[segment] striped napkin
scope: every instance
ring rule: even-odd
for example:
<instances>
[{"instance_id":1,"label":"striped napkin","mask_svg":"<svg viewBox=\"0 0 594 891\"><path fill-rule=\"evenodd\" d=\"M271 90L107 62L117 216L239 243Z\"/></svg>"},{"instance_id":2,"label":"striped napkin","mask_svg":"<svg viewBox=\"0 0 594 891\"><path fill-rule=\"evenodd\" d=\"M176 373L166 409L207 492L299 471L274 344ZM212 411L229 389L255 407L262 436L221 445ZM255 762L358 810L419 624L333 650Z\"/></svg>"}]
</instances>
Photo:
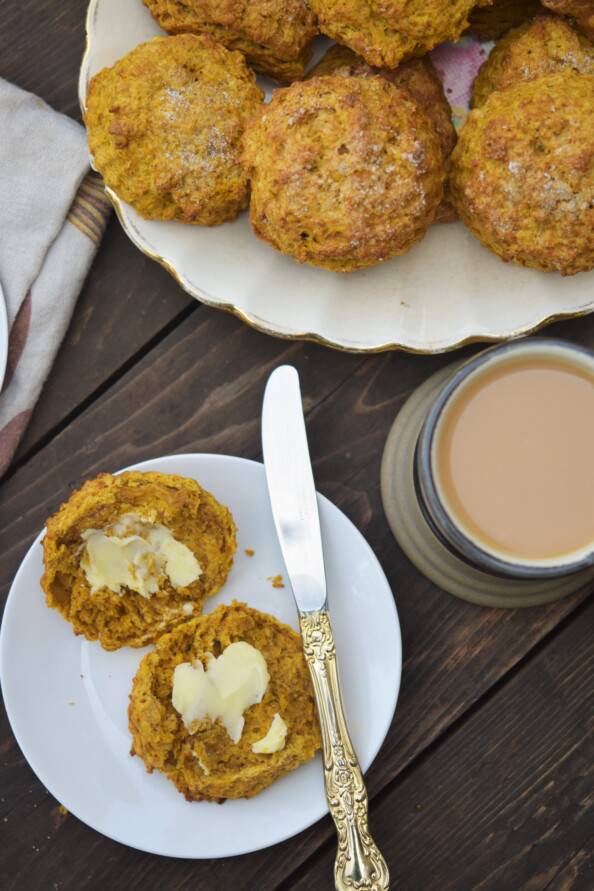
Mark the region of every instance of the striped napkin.
<instances>
[{"instance_id":1,"label":"striped napkin","mask_svg":"<svg viewBox=\"0 0 594 891\"><path fill-rule=\"evenodd\" d=\"M69 323L75 303L104 231L110 208L100 178L90 172L84 128L72 120L54 111L38 98L0 79L0 282L7 310L9 331L8 362L0 399L0 477L6 470L26 427Z\"/></svg>"}]
</instances>

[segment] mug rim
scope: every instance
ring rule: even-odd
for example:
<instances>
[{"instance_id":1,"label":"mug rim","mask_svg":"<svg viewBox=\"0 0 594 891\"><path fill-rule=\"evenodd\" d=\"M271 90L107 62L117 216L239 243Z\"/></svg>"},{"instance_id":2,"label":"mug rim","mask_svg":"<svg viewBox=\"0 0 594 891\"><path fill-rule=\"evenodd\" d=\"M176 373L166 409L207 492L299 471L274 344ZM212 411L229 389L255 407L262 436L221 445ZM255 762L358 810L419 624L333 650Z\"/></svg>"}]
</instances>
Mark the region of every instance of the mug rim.
<instances>
[{"instance_id":1,"label":"mug rim","mask_svg":"<svg viewBox=\"0 0 594 891\"><path fill-rule=\"evenodd\" d=\"M594 362L594 351L580 345L559 338L534 337L524 340L517 340L494 346L480 352L463 363L444 384L433 403L422 426L415 451L416 476L418 483L418 496L438 532L462 555L474 565L495 575L526 579L548 579L577 573L594 565L594 542L588 553L572 561L545 565L527 562L518 562L498 556L480 545L462 530L443 501L435 476L433 462L433 446L440 421L451 400L462 385L495 357L509 353L537 349L557 348L567 352L578 353Z\"/></svg>"}]
</instances>

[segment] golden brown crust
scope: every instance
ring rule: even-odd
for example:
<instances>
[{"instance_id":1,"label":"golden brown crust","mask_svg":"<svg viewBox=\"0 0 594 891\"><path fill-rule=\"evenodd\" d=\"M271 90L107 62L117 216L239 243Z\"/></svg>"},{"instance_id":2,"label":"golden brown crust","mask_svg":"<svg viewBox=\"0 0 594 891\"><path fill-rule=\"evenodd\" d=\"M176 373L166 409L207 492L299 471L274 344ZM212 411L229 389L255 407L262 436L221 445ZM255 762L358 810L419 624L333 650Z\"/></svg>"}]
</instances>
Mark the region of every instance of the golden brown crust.
<instances>
[{"instance_id":1,"label":"golden brown crust","mask_svg":"<svg viewBox=\"0 0 594 891\"><path fill-rule=\"evenodd\" d=\"M320 31L340 43L349 47L369 64L379 68L395 68L405 59L424 52L416 39L404 34L393 26L373 8L369 0L310 0L310 4L317 16Z\"/></svg>"},{"instance_id":2,"label":"golden brown crust","mask_svg":"<svg viewBox=\"0 0 594 891\"><path fill-rule=\"evenodd\" d=\"M336 44L330 47L307 77L334 75L346 77L358 76L363 77L382 76L398 87L405 89L418 104L433 123L441 141L444 155L449 156L456 142L456 132L453 124L451 107L445 95L441 81L433 64L428 56L414 58L402 63L396 69L381 69L370 66L359 56L347 47Z\"/></svg>"},{"instance_id":3,"label":"golden brown crust","mask_svg":"<svg viewBox=\"0 0 594 891\"><path fill-rule=\"evenodd\" d=\"M143 0L162 28L172 34L185 33L208 33L229 49L241 51L255 69L284 82L302 77L310 56L309 43L317 32L315 17L305 0L205 0Z\"/></svg>"},{"instance_id":4,"label":"golden brown crust","mask_svg":"<svg viewBox=\"0 0 594 891\"><path fill-rule=\"evenodd\" d=\"M446 4L438 0L355 0L310 0L310 4L318 18L320 30L340 43L349 47L373 66L383 68L394 68L404 60L415 55L423 55L443 41L457 38L467 26L469 12L477 0L453 0ZM492 0L484 0L485 5Z\"/></svg>"},{"instance_id":5,"label":"golden brown crust","mask_svg":"<svg viewBox=\"0 0 594 891\"><path fill-rule=\"evenodd\" d=\"M554 12L573 17L579 26L588 37L594 41L594 3L590 0L542 0L542 4Z\"/></svg>"},{"instance_id":6,"label":"golden brown crust","mask_svg":"<svg viewBox=\"0 0 594 891\"><path fill-rule=\"evenodd\" d=\"M503 90L520 82L566 70L571 70L584 74L594 75L594 46L582 35L575 31L567 21L551 15L543 15L514 29L499 40L480 70L473 86L473 106L480 107L494 90Z\"/></svg>"},{"instance_id":7,"label":"golden brown crust","mask_svg":"<svg viewBox=\"0 0 594 891\"><path fill-rule=\"evenodd\" d=\"M450 196L461 218L483 244L504 259L535 268L569 275L594 268L594 78L568 71L521 83L504 91L493 92L482 107L471 112L459 136L458 144L452 156Z\"/></svg>"},{"instance_id":8,"label":"golden brown crust","mask_svg":"<svg viewBox=\"0 0 594 891\"><path fill-rule=\"evenodd\" d=\"M477 6L471 12L469 18L470 30L483 41L493 40L498 38L511 29L518 26L538 13L542 8L539 0L494 0L493 5L484 7Z\"/></svg>"},{"instance_id":9,"label":"golden brown crust","mask_svg":"<svg viewBox=\"0 0 594 891\"><path fill-rule=\"evenodd\" d=\"M251 180L250 219L256 233L279 250L303 262L342 272L369 266L406 251L426 233L442 198L446 171L442 150L435 128L409 94L380 77L371 78L328 76L299 82L275 93L271 102L246 132L244 161Z\"/></svg>"},{"instance_id":10,"label":"golden brown crust","mask_svg":"<svg viewBox=\"0 0 594 891\"><path fill-rule=\"evenodd\" d=\"M157 38L140 45L109 68L101 71L90 82L85 116L90 150L96 166L110 188L146 218L164 220L177 219L187 223L215 225L234 218L247 205L248 195L247 181L238 160L242 145L243 132L248 119L260 106L263 96L241 54L228 51L209 36L186 35Z\"/></svg>"},{"instance_id":11,"label":"golden brown crust","mask_svg":"<svg viewBox=\"0 0 594 891\"><path fill-rule=\"evenodd\" d=\"M457 135L453 124L451 107L445 95L441 81L433 64L428 56L419 57L403 62L395 69L375 68L369 65L349 48L336 44L330 47L315 67L309 73L309 77L330 75L348 77L363 77L382 76L396 86L406 90L432 122L439 136L446 165L456 143ZM435 222L448 223L456 220L457 216L451 205L445 199L438 209Z\"/></svg>"},{"instance_id":12,"label":"golden brown crust","mask_svg":"<svg viewBox=\"0 0 594 891\"><path fill-rule=\"evenodd\" d=\"M429 48L448 40L454 40L467 28L469 12L476 6L491 6L491 0L466 0L449 0L445 3L441 0L370 0L372 6L394 26L404 33L416 38Z\"/></svg>"},{"instance_id":13,"label":"golden brown crust","mask_svg":"<svg viewBox=\"0 0 594 891\"><path fill-rule=\"evenodd\" d=\"M156 769L163 772L189 800L222 800L254 796L280 777L312 758L321 745L317 716L309 674L303 655L300 635L274 617L250 608L246 604L234 602L177 628L158 641L155 650L144 657L134 678L129 707L129 725L132 738L132 753L142 758L149 772ZM221 723L205 719L187 728L171 703L173 671L179 663L201 659L205 665L207 652L218 656L230 643L244 640L259 650L266 660L270 681L262 702L244 712L245 724L240 741L234 745ZM279 713L288 727L285 748L271 754L254 754L251 749L252 744L266 735L275 713Z\"/></svg>"},{"instance_id":14,"label":"golden brown crust","mask_svg":"<svg viewBox=\"0 0 594 891\"><path fill-rule=\"evenodd\" d=\"M105 473L87 482L75 492L47 522L43 543L45 571L41 581L48 606L57 609L72 626L75 633L100 642L105 649L112 650L125 646L144 646L188 618L183 604L192 604L195 614L199 613L205 600L217 592L224 583L232 564L235 547L235 526L230 512L194 480L170 474L131 471L114 476ZM147 598L127 589L120 595L104 588L92 594L80 562L83 545L81 534L91 528L101 530L129 512L166 526L178 541L189 547L200 563L203 575L187 587L176 589L167 581L160 591Z\"/></svg>"}]
</instances>

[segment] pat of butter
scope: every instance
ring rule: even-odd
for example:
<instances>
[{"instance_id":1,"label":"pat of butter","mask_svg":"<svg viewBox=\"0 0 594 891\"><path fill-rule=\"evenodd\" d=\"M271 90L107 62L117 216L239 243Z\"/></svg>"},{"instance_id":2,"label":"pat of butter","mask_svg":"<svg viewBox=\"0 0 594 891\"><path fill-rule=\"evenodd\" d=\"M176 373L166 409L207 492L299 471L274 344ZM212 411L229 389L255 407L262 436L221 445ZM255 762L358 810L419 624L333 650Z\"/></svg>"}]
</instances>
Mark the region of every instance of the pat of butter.
<instances>
[{"instance_id":1,"label":"pat of butter","mask_svg":"<svg viewBox=\"0 0 594 891\"><path fill-rule=\"evenodd\" d=\"M199 660L194 663L185 662L176 666L173 677L172 704L181 716L186 726L203 719L208 718L213 721L219 720L235 744L240 740L245 722L243 714L246 709L262 700L268 686L269 676L265 659L258 650L246 642L241 641L230 644L217 659L209 653L206 672Z\"/></svg>"},{"instance_id":2,"label":"pat of butter","mask_svg":"<svg viewBox=\"0 0 594 891\"><path fill-rule=\"evenodd\" d=\"M258 754L262 753L267 754L273 753L281 750L284 748L288 729L286 724L278 712L275 714L270 727L266 735L261 739L252 744L252 751Z\"/></svg>"},{"instance_id":3,"label":"pat of butter","mask_svg":"<svg viewBox=\"0 0 594 891\"><path fill-rule=\"evenodd\" d=\"M200 577L202 570L198 561L190 549L175 539L170 530L160 524L152 523L134 515L125 515L116 523L103 530L88 529L82 535L85 546L81 564L93 594L104 587L119 595L125 587L147 598L160 589L159 581L165 574L176 589L186 587Z\"/></svg>"}]
</instances>

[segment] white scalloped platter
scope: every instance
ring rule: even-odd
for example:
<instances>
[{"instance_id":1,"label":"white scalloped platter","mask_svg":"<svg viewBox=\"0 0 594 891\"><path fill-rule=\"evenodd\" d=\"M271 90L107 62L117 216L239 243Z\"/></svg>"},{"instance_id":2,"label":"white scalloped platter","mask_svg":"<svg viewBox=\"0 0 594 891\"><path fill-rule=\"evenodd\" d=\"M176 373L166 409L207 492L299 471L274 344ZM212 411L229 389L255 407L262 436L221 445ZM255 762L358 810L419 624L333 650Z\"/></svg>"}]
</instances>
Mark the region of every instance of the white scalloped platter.
<instances>
[{"instance_id":1,"label":"white scalloped platter","mask_svg":"<svg viewBox=\"0 0 594 891\"><path fill-rule=\"evenodd\" d=\"M294 339L312 339L342 350L369 352L399 348L423 354L447 351L470 341L497 341L527 333L554 319L585 314L594 310L594 272L565 278L503 263L480 245L460 223L434 225L422 242L403 256L370 269L344 275L297 264L254 237L245 213L237 221L213 228L187 226L174 222L145 221L129 206L111 195L124 229L138 248L167 267L187 292L208 305L231 311L254 327L269 334ZM162 32L140 0L91 0L87 20L88 44L80 75L80 100L84 109L89 78L115 61L138 44ZM456 46L439 55L450 67L457 64ZM468 64L468 54L460 53L460 66Z\"/></svg>"}]
</instances>

